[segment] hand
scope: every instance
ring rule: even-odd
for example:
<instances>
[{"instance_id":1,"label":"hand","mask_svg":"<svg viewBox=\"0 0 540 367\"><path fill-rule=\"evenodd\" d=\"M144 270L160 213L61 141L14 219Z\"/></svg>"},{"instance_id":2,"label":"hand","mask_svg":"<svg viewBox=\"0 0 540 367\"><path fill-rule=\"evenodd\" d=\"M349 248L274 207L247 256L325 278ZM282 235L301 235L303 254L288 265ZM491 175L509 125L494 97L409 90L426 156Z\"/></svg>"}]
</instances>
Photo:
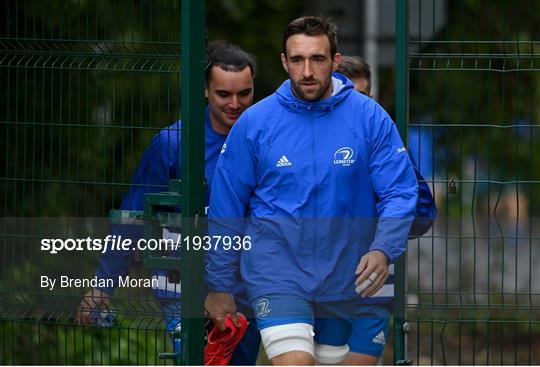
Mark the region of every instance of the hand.
<instances>
[{"instance_id":1,"label":"hand","mask_svg":"<svg viewBox=\"0 0 540 367\"><path fill-rule=\"evenodd\" d=\"M388 277L389 273L387 259L384 253L378 250L373 250L362 257L356 270L355 274L357 278L355 282L356 288L356 292L360 294L363 297L369 297L376 293L382 286Z\"/></svg>"},{"instance_id":2,"label":"hand","mask_svg":"<svg viewBox=\"0 0 540 367\"><path fill-rule=\"evenodd\" d=\"M93 288L85 294L78 308L77 314L75 320L76 323L84 325L91 325L92 323L90 316L93 310L98 309L109 309L111 304L111 297L107 294L96 288Z\"/></svg>"},{"instance_id":3,"label":"hand","mask_svg":"<svg viewBox=\"0 0 540 367\"><path fill-rule=\"evenodd\" d=\"M218 329L223 332L226 328L225 321L225 317L227 314L231 315L233 321L236 326L239 327L241 326L240 322L238 318L236 305L233 297L231 293L219 292L209 292L206 299L205 304L205 309Z\"/></svg>"}]
</instances>

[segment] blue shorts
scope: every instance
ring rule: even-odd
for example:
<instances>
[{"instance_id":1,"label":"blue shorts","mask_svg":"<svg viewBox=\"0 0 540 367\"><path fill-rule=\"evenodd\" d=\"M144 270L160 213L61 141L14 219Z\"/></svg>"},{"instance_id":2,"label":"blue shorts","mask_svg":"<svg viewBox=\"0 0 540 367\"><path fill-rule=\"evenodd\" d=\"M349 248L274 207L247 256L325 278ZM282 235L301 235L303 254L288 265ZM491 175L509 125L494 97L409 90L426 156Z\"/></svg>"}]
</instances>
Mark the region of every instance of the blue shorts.
<instances>
[{"instance_id":1,"label":"blue shorts","mask_svg":"<svg viewBox=\"0 0 540 367\"><path fill-rule=\"evenodd\" d=\"M277 294L270 294L253 300L252 305L259 330L274 326L295 323L307 323L314 326L314 339L316 343L337 346L341 346L347 344L352 352L366 354L378 357L382 354L387 336L387 331L390 314L384 307L369 305L359 305L356 299L331 302L311 302L296 296Z\"/></svg>"},{"instance_id":2,"label":"blue shorts","mask_svg":"<svg viewBox=\"0 0 540 367\"><path fill-rule=\"evenodd\" d=\"M384 350L388 336L388 325L391 314L386 307L375 305L367 305L363 304L357 306L357 311L355 316L351 321L352 329L350 337L347 343L351 352L359 353L379 357L381 356Z\"/></svg>"},{"instance_id":3,"label":"blue shorts","mask_svg":"<svg viewBox=\"0 0 540 367\"><path fill-rule=\"evenodd\" d=\"M277 294L272 294L256 298L252 303L253 308L257 322L257 326L259 330L274 326L295 323L305 323L313 325L315 334L314 339L316 343L337 346L346 345L352 330L352 326L349 320L354 315L356 307L356 300L329 302L311 302L296 296Z\"/></svg>"}]
</instances>

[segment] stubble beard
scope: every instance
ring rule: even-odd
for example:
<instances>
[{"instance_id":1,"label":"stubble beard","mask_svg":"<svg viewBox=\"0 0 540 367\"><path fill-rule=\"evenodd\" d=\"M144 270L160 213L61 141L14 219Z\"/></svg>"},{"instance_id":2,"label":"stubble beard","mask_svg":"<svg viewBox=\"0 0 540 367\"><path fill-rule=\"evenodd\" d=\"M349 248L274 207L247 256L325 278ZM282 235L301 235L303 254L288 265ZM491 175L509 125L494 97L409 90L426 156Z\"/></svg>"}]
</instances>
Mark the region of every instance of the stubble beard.
<instances>
[{"instance_id":1,"label":"stubble beard","mask_svg":"<svg viewBox=\"0 0 540 367\"><path fill-rule=\"evenodd\" d=\"M305 80L303 80L296 82L291 80L293 90L297 96L304 100L308 101L313 102L317 101L323 98L323 97L331 86L331 76L321 83L320 87L311 93L307 94L303 92L301 82Z\"/></svg>"}]
</instances>

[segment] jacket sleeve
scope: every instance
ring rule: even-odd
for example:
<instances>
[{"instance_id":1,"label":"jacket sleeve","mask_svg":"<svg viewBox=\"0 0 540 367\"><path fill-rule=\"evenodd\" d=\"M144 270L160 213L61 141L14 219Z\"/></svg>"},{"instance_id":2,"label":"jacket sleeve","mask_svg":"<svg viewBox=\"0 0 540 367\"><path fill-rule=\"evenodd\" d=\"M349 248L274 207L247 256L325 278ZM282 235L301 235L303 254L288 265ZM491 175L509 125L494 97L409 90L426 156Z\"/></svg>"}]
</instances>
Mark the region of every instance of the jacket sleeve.
<instances>
[{"instance_id":1,"label":"jacket sleeve","mask_svg":"<svg viewBox=\"0 0 540 367\"><path fill-rule=\"evenodd\" d=\"M256 180L255 175L256 160L250 139L246 136L248 113L244 113L233 127L222 149L213 177L208 219L208 234L213 240L213 246L206 254L206 283L210 291L232 292L236 282L239 266L241 251L231 249L227 250L221 245L214 246L216 238L221 238L221 244L226 237L233 239L236 235L242 237L244 233L244 222L248 212L248 204L254 189Z\"/></svg>"},{"instance_id":2,"label":"jacket sleeve","mask_svg":"<svg viewBox=\"0 0 540 367\"><path fill-rule=\"evenodd\" d=\"M176 124L162 130L154 136L149 145L144 152L132 178L132 185L123 198L120 210L144 211L144 201L146 193L160 192L167 191L169 178L177 178L180 171L180 149L177 149L180 144L180 130ZM111 295L118 285L118 277L128 275L135 251L109 250L101 255L99 264L96 270L97 279L112 279L114 287L98 288L104 292ZM121 235L124 239L128 238L132 240L132 247L144 235L143 226L114 224L110 228L110 235Z\"/></svg>"},{"instance_id":3,"label":"jacket sleeve","mask_svg":"<svg viewBox=\"0 0 540 367\"><path fill-rule=\"evenodd\" d=\"M369 169L372 185L379 199L377 206L378 216L378 223L374 239L369 250L381 250L391 262L405 251L408 232L413 219L416 207L418 186L414 171L403 143L393 122L386 112L377 104L371 116L370 127L370 150Z\"/></svg>"}]
</instances>

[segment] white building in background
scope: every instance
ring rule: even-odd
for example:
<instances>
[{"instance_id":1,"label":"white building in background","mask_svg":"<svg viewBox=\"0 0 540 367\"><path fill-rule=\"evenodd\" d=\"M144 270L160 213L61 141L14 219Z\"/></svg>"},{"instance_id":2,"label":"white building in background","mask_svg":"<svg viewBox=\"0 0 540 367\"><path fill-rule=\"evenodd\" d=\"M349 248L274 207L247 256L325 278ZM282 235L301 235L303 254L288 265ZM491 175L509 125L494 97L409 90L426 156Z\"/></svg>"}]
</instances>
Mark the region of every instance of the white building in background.
<instances>
[{"instance_id":1,"label":"white building in background","mask_svg":"<svg viewBox=\"0 0 540 367\"><path fill-rule=\"evenodd\" d=\"M377 98L379 89L378 76L380 68L393 66L395 54L395 0L308 0L304 5L306 14L327 16L332 18L339 27L339 49L344 54L361 56L371 66L372 74L372 95ZM409 22L410 36L412 40L430 40L444 28L447 20L446 14L447 0L409 0ZM414 47L409 50L414 52Z\"/></svg>"}]
</instances>

